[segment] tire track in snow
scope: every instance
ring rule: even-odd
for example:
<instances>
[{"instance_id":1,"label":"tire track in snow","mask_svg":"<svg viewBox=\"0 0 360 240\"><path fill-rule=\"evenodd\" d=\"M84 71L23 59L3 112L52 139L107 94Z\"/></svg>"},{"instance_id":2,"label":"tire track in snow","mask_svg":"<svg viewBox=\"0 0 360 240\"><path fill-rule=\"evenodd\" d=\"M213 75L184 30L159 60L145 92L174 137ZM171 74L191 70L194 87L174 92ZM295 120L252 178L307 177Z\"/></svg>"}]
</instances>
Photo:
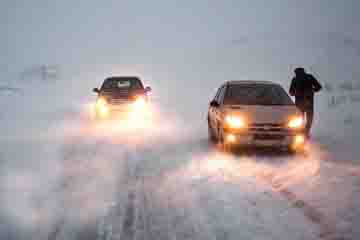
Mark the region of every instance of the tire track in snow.
<instances>
[{"instance_id":1,"label":"tire track in snow","mask_svg":"<svg viewBox=\"0 0 360 240\"><path fill-rule=\"evenodd\" d=\"M166 168L155 175L150 174L143 166L144 160L149 162L149 158L143 159L143 157L148 155L146 151L138 151L127 160L129 164L128 169L127 184L132 188L129 191L129 200L125 208L125 215L121 224L122 230L119 239L132 240L151 240L184 239L210 239L204 238L201 229L204 229L198 219L193 217L192 208L194 203L181 202L181 197L175 197L180 191L172 188L178 184L173 178L168 179ZM158 158L174 157L172 154L169 155L162 152L157 154L151 161L158 161ZM188 186L181 186L180 190L189 191ZM187 213L184 216L181 212ZM151 163L156 164L156 162Z\"/></svg>"},{"instance_id":2,"label":"tire track in snow","mask_svg":"<svg viewBox=\"0 0 360 240\"><path fill-rule=\"evenodd\" d=\"M128 195L128 202L125 209L126 209L124 220L122 224L122 228L121 239L128 240L132 240L134 237L135 228L134 224L135 220L135 193L134 191L130 191Z\"/></svg>"},{"instance_id":3,"label":"tire track in snow","mask_svg":"<svg viewBox=\"0 0 360 240\"><path fill-rule=\"evenodd\" d=\"M136 202L138 197L137 188L138 190L139 172L140 169L138 165L139 163L136 155L132 152L128 152L127 157L123 159L125 172L121 182L118 183L118 193L113 201L113 205L109 210L107 215L103 217L102 221L103 223L98 226L98 236L97 240L111 240L116 239L133 240L138 230L136 227L137 214ZM121 196L125 194L125 197Z\"/></svg>"},{"instance_id":4,"label":"tire track in snow","mask_svg":"<svg viewBox=\"0 0 360 240\"><path fill-rule=\"evenodd\" d=\"M149 193L146 188L146 179L145 177L141 177L141 181L140 179L137 186L137 191L136 195L137 197L135 202L136 216L135 224L136 232L134 236L134 240L145 240L149 239L150 233L151 224L151 220L149 212L150 205L149 200L150 198Z\"/></svg>"},{"instance_id":5,"label":"tire track in snow","mask_svg":"<svg viewBox=\"0 0 360 240\"><path fill-rule=\"evenodd\" d=\"M319 234L320 239L330 240L342 240L343 238L337 233L335 224L327 219L323 213L316 208L312 206L312 205L301 199L294 193L287 188L282 185L282 184L275 181L276 173L272 173L270 174L257 174L256 177L267 183L272 187L273 191L281 194L286 200L290 202L293 206L302 210L305 217L315 224L319 225L320 231L320 236Z\"/></svg>"},{"instance_id":6,"label":"tire track in snow","mask_svg":"<svg viewBox=\"0 0 360 240\"><path fill-rule=\"evenodd\" d=\"M61 231L65 224L65 219L62 218L59 222L55 224L54 228L48 235L47 239L50 240L56 240Z\"/></svg>"}]
</instances>

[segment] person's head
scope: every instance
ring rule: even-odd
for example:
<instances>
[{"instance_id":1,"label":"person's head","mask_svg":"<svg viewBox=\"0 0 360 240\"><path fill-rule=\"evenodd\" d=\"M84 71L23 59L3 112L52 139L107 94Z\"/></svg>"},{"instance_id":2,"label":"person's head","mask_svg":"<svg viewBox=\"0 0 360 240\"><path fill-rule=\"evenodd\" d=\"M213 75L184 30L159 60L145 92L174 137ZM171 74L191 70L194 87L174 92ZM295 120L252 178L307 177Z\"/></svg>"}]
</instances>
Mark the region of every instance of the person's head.
<instances>
[{"instance_id":1,"label":"person's head","mask_svg":"<svg viewBox=\"0 0 360 240\"><path fill-rule=\"evenodd\" d=\"M300 67L296 68L294 71L295 75L300 76L304 75L306 73L304 68Z\"/></svg>"}]
</instances>

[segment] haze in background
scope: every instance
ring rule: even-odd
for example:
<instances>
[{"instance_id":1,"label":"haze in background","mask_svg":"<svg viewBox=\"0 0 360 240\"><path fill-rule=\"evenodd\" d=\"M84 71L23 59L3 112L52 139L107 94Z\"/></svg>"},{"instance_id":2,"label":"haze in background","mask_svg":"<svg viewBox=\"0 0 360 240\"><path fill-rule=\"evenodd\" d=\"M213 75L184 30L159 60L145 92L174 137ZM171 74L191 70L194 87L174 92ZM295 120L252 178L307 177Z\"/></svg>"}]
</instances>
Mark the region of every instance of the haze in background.
<instances>
[{"instance_id":1,"label":"haze in background","mask_svg":"<svg viewBox=\"0 0 360 240\"><path fill-rule=\"evenodd\" d=\"M198 121L205 120L206 105L216 89L223 81L237 79L272 80L282 83L287 89L294 66L304 66L314 73L322 83L336 84L345 81L356 81L360 74L358 67L360 56L360 34L358 30L360 19L358 12L360 4L357 0L339 1L250 1L70 1L16 1L2 1L0 9L0 24L2 32L2 43L0 47L0 94L3 111L35 110L50 109L56 113L61 106L92 100L91 88L98 86L105 77L112 75L138 75L153 87L156 96L171 109ZM41 67L37 74L37 66L56 66L60 73L58 78L42 80ZM7 104L9 92L6 88L15 87L23 90L26 97L21 101L18 96L11 100L12 104ZM327 93L321 93L319 102L325 106L328 101ZM29 101L35 102L35 105L29 105Z\"/></svg>"}]
</instances>

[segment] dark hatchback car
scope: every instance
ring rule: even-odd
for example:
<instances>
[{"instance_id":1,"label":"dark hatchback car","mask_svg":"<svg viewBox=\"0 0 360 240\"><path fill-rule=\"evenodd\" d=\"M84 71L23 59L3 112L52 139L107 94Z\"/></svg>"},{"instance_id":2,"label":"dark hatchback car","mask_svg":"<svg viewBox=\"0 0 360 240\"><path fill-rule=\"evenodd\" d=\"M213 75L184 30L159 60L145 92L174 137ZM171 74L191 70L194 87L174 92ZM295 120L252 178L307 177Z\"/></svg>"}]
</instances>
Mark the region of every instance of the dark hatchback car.
<instances>
[{"instance_id":1,"label":"dark hatchback car","mask_svg":"<svg viewBox=\"0 0 360 240\"><path fill-rule=\"evenodd\" d=\"M131 76L127 77L124 77L110 77L105 79L100 89L96 88L92 90L98 94L98 96L95 107L95 114L97 119L106 119L111 118L117 116L123 117L132 112L137 111L141 111L144 107L148 101L148 93L151 92L151 88L147 87L145 88L140 78Z\"/></svg>"}]
</instances>

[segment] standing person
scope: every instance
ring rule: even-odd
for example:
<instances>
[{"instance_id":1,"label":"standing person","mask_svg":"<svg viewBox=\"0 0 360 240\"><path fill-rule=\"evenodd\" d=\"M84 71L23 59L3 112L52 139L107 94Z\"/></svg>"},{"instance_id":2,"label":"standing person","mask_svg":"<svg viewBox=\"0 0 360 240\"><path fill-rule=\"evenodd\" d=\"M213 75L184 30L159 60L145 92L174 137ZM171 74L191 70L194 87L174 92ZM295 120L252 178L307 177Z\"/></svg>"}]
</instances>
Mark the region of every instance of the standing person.
<instances>
[{"instance_id":1,"label":"standing person","mask_svg":"<svg viewBox=\"0 0 360 240\"><path fill-rule=\"evenodd\" d=\"M297 68L294 70L295 76L291 81L291 85L289 90L290 96L295 96L295 103L297 107L301 110L306 120L305 130L308 138L310 135L310 130L312 125L314 113L314 93L319 92L322 88L321 84L318 81L313 75L306 73L304 68Z\"/></svg>"}]
</instances>

